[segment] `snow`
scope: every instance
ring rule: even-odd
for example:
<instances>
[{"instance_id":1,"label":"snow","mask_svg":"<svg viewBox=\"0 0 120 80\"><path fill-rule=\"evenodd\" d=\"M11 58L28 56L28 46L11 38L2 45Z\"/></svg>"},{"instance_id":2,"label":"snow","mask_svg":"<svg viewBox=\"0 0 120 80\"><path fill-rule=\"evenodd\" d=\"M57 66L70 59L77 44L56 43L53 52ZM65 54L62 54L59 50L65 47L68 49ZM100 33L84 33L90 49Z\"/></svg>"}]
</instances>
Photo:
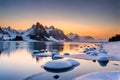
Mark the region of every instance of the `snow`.
<instances>
[{"instance_id":1,"label":"snow","mask_svg":"<svg viewBox=\"0 0 120 80\"><path fill-rule=\"evenodd\" d=\"M76 54L72 55L65 56L65 57L69 57L79 59L92 60L97 60L101 57L99 56L93 56L85 54ZM120 61L120 57L118 56L119 57L108 55L107 56L108 60L115 60Z\"/></svg>"},{"instance_id":2,"label":"snow","mask_svg":"<svg viewBox=\"0 0 120 80\"><path fill-rule=\"evenodd\" d=\"M4 39L9 40L10 39L14 39L17 35L16 31L12 29L6 28L1 29L9 34L6 36L4 36Z\"/></svg>"},{"instance_id":3,"label":"snow","mask_svg":"<svg viewBox=\"0 0 120 80\"><path fill-rule=\"evenodd\" d=\"M115 71L111 72L96 72L83 75L72 80L120 80L120 72L116 72Z\"/></svg>"},{"instance_id":4,"label":"snow","mask_svg":"<svg viewBox=\"0 0 120 80\"><path fill-rule=\"evenodd\" d=\"M41 54L36 54L37 57L51 57L51 55L46 53L39 53Z\"/></svg>"},{"instance_id":5,"label":"snow","mask_svg":"<svg viewBox=\"0 0 120 80\"><path fill-rule=\"evenodd\" d=\"M89 53L91 54L89 55L96 56L99 54L97 52L93 51Z\"/></svg>"},{"instance_id":6,"label":"snow","mask_svg":"<svg viewBox=\"0 0 120 80\"><path fill-rule=\"evenodd\" d=\"M57 42L64 42L66 40L58 40L51 36L49 38L45 36L44 36L47 40Z\"/></svg>"},{"instance_id":7,"label":"snow","mask_svg":"<svg viewBox=\"0 0 120 80\"><path fill-rule=\"evenodd\" d=\"M109 60L115 60L120 61L120 50L119 52L120 48L120 42L110 42L108 43L104 43L100 44L98 48L98 52L96 56L93 56L93 53L91 55L91 52L96 52L93 50L92 51L90 50L85 49L85 52L88 53L89 51L89 54L86 54L82 53L84 54L79 54L69 55L66 57L70 57L80 59L93 60L102 60L100 59L106 60L104 59Z\"/></svg>"},{"instance_id":8,"label":"snow","mask_svg":"<svg viewBox=\"0 0 120 80\"><path fill-rule=\"evenodd\" d=\"M49 35L49 32L53 30L53 28L45 28L46 31Z\"/></svg>"},{"instance_id":9,"label":"snow","mask_svg":"<svg viewBox=\"0 0 120 80\"><path fill-rule=\"evenodd\" d=\"M100 57L99 56L98 61L108 61L110 60L106 57Z\"/></svg>"},{"instance_id":10,"label":"snow","mask_svg":"<svg viewBox=\"0 0 120 80\"><path fill-rule=\"evenodd\" d=\"M33 50L32 53L39 53L39 50Z\"/></svg>"},{"instance_id":11,"label":"snow","mask_svg":"<svg viewBox=\"0 0 120 80\"><path fill-rule=\"evenodd\" d=\"M30 39L28 36L23 36L23 40L31 42L36 42L37 40Z\"/></svg>"},{"instance_id":12,"label":"snow","mask_svg":"<svg viewBox=\"0 0 120 80\"><path fill-rule=\"evenodd\" d=\"M70 62L59 60L55 60L51 61L48 61L44 66L44 68L49 69L67 69L73 66L71 65L73 64L68 63Z\"/></svg>"},{"instance_id":13,"label":"snow","mask_svg":"<svg viewBox=\"0 0 120 80\"><path fill-rule=\"evenodd\" d=\"M71 59L67 59L66 61L72 64L72 66L78 66L80 63L78 61Z\"/></svg>"},{"instance_id":14,"label":"snow","mask_svg":"<svg viewBox=\"0 0 120 80\"><path fill-rule=\"evenodd\" d=\"M58 50L54 50L51 52L52 56L59 55Z\"/></svg>"},{"instance_id":15,"label":"snow","mask_svg":"<svg viewBox=\"0 0 120 80\"><path fill-rule=\"evenodd\" d=\"M54 55L53 58L62 59L63 57L64 56L58 55Z\"/></svg>"}]
</instances>

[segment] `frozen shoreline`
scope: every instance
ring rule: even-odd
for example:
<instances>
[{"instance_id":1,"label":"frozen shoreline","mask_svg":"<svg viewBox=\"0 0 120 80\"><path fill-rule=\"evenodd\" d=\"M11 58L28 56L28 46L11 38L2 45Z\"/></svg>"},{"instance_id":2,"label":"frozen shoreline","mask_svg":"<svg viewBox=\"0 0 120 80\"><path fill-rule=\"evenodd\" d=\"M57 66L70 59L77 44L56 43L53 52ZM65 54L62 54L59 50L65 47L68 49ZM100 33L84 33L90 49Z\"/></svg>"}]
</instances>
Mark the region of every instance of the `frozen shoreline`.
<instances>
[{"instance_id":1,"label":"frozen shoreline","mask_svg":"<svg viewBox=\"0 0 120 80\"><path fill-rule=\"evenodd\" d=\"M120 72L115 71L112 71L108 72L97 72L86 74L75 78L72 80L120 80Z\"/></svg>"}]
</instances>

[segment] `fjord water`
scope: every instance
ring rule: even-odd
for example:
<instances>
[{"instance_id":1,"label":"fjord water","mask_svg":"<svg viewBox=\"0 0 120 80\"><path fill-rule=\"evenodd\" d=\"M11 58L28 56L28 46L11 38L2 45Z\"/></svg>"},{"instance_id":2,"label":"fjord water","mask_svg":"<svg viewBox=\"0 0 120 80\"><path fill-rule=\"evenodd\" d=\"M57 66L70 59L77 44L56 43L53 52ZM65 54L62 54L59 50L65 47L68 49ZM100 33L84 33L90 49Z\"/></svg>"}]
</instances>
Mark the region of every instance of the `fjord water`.
<instances>
[{"instance_id":1,"label":"fjord water","mask_svg":"<svg viewBox=\"0 0 120 80\"><path fill-rule=\"evenodd\" d=\"M94 45L97 43L89 43L67 42L63 43L45 42L26 42L22 41L16 42L12 41L10 42L2 41L4 42L0 42L0 80L71 80L76 77L82 75L93 72L106 71L120 71L120 62L118 61L110 61L107 63L101 63L96 61L96 62L91 60L75 59L76 60L81 63L80 64L80 65L70 70L61 72L56 72L46 71L43 67L46 62L53 59L50 58L52 57L39 57L39 58L34 56L32 52L33 50L37 50L46 49L48 52L45 53L50 53L53 49L57 49L61 55L67 52L71 54L83 54L83 50L82 46L87 45ZM63 60L66 60L68 58L63 58Z\"/></svg>"}]
</instances>

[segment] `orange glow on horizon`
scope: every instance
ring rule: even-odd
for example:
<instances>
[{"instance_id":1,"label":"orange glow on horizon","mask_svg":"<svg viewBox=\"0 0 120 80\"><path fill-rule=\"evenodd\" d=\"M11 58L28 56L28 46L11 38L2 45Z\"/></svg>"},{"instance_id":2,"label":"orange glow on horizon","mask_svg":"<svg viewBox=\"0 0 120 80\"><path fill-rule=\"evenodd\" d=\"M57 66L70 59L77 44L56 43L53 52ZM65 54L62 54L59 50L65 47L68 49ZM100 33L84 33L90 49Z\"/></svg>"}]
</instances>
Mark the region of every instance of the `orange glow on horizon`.
<instances>
[{"instance_id":1,"label":"orange glow on horizon","mask_svg":"<svg viewBox=\"0 0 120 80\"><path fill-rule=\"evenodd\" d=\"M73 33L78 34L81 36L92 36L96 38L109 38L109 37L114 35L115 34L116 34L114 30L112 29L114 28L104 27L104 28L100 26L110 26L108 25L102 24L98 26L97 24L88 24L86 23L85 25L85 22L75 22L64 20L65 21L61 20L56 20L58 21L54 20L50 20L48 19L47 21L43 19L44 20L37 20L39 21L31 20L33 21L29 20L26 21L22 20L18 20L14 21L15 20L11 21L13 20L5 22L0 22L3 24L7 24L5 25L1 25L3 28L3 26L7 26L9 25L14 29L21 30L25 30L29 28L32 28L30 27L34 24L36 24L36 22L41 21L40 23L44 25L45 26L49 26L47 27L52 26L56 26L54 27L62 30L63 30L65 34ZM120 29L116 29L118 30L117 33L118 31L119 33Z\"/></svg>"}]
</instances>

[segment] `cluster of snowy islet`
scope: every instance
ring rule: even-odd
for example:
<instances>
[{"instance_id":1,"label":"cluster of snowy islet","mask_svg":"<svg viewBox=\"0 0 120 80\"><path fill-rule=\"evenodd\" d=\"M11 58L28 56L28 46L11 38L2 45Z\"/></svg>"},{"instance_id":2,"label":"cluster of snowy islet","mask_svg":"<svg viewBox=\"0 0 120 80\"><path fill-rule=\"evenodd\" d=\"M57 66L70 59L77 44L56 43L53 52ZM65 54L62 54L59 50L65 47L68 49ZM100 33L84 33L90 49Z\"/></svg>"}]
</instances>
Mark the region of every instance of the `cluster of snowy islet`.
<instances>
[{"instance_id":1,"label":"cluster of snowy islet","mask_svg":"<svg viewBox=\"0 0 120 80\"><path fill-rule=\"evenodd\" d=\"M39 51L35 50L32 52L35 53L43 52L43 53L37 54L35 54L37 58L38 57L51 57L55 59L56 60L52 60L45 63L44 67L45 69L56 70L63 70L73 67L78 66L80 63L77 61L72 59L62 60L58 60L61 59L66 56L67 56L71 55L68 53L64 53L64 55L59 55L58 50L54 50L50 53L44 53L45 52L47 52L47 50L43 50ZM83 52L87 55L94 56L98 56L98 61L109 61L107 51L104 49L103 44L99 44L97 49L94 47L89 47L85 48ZM103 74L107 74L107 76L110 76L114 74L119 75L120 75L120 74L119 72L98 72L100 73L95 73L82 76L76 78L73 80L95 80L99 79L104 80L102 79L109 80L113 80L112 78L103 76ZM115 79L118 80L120 79ZM102 75L100 74L102 73Z\"/></svg>"},{"instance_id":2,"label":"cluster of snowy islet","mask_svg":"<svg viewBox=\"0 0 120 80\"><path fill-rule=\"evenodd\" d=\"M103 44L99 44L98 47L98 49L97 49L94 47L85 48L84 50L84 54L85 53L92 56L97 56L98 57L98 61L108 61L109 60L108 57L107 51L104 49Z\"/></svg>"}]
</instances>

